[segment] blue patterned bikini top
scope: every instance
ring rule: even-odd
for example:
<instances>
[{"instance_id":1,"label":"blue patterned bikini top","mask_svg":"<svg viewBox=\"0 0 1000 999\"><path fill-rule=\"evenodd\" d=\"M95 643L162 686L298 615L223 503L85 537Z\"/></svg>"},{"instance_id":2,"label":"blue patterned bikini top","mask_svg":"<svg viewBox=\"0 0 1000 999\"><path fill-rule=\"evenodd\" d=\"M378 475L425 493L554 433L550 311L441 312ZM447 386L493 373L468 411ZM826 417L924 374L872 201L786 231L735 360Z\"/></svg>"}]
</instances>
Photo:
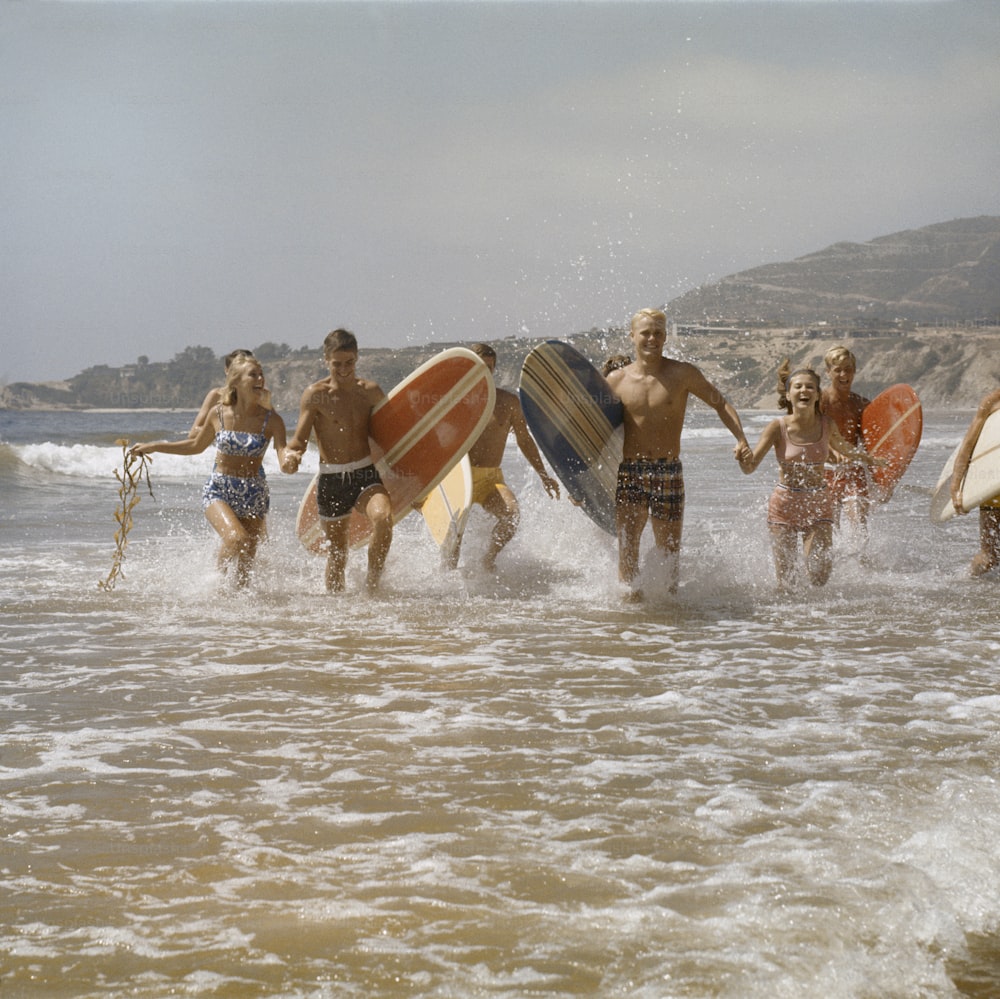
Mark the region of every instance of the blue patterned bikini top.
<instances>
[{"instance_id":1,"label":"blue patterned bikini top","mask_svg":"<svg viewBox=\"0 0 1000 999\"><path fill-rule=\"evenodd\" d=\"M215 436L215 445L218 452L224 455L238 457L258 457L263 455L267 448L268 440L264 432L270 415L270 409L266 413L265 418L260 432L254 433L224 429L223 413L220 405L219 412L220 429Z\"/></svg>"}]
</instances>

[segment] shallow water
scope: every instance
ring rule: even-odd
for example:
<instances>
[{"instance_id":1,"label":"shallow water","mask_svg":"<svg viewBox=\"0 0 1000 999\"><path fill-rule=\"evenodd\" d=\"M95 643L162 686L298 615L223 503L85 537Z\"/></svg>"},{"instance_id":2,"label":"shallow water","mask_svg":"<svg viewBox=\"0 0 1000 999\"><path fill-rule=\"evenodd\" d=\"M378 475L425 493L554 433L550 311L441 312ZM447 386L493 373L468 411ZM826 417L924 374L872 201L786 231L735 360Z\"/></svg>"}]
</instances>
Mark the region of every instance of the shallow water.
<instances>
[{"instance_id":1,"label":"shallow water","mask_svg":"<svg viewBox=\"0 0 1000 999\"><path fill-rule=\"evenodd\" d=\"M138 506L123 578L111 594L97 589L111 565L119 433L144 439L184 433L192 414L0 414L0 674L1 991L4 996L428 996L843 997L994 996L1000 991L1000 794L995 775L1000 739L995 580L966 577L978 534L974 517L935 527L928 520L929 491L971 414L927 414L923 445L896 496L873 520L874 569L863 569L844 536L829 586L791 599L776 596L763 516L774 461L745 478L732 461L727 435L705 411L694 413L684 446L688 498L681 593L623 606L617 592L613 543L565 501L550 502L531 470L509 449L505 469L522 502L522 528L490 578L476 570L489 523L475 511L458 573L445 573L418 517L400 523L379 598L362 595L363 556L351 559L348 594L334 599L322 592L322 565L293 541L294 512L311 470L285 478L272 465L271 539L250 592L237 594L214 572L214 541L198 505L210 458L154 459L153 493ZM766 418L750 416L752 440Z\"/></svg>"}]
</instances>

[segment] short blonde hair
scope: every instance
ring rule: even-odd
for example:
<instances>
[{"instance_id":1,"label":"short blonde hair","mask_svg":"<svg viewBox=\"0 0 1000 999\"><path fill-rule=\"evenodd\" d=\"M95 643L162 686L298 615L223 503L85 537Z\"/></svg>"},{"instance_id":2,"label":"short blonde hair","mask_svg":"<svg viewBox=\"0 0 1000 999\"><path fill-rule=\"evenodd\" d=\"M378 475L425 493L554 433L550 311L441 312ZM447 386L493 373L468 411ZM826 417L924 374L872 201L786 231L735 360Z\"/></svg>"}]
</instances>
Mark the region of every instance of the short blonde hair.
<instances>
[{"instance_id":1,"label":"short blonde hair","mask_svg":"<svg viewBox=\"0 0 1000 999\"><path fill-rule=\"evenodd\" d=\"M651 319L655 327L666 331L666 316L663 311L651 308L644 308L635 313L630 320L630 329L634 329L636 322L643 318Z\"/></svg>"},{"instance_id":2,"label":"short blonde hair","mask_svg":"<svg viewBox=\"0 0 1000 999\"><path fill-rule=\"evenodd\" d=\"M840 364L845 361L849 361L852 368L856 370L857 366L856 356L849 349L842 345L838 345L829 349L824 356L824 362L825 366L828 370Z\"/></svg>"}]
</instances>

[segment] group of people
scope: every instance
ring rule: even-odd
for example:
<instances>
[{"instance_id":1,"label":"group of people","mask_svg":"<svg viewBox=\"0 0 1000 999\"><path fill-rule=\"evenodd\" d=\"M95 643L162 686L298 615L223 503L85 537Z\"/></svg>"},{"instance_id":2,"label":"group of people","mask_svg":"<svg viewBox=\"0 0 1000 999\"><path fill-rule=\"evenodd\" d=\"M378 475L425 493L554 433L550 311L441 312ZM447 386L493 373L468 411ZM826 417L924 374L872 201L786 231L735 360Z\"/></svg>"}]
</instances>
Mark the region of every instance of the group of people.
<instances>
[{"instance_id":1,"label":"group of people","mask_svg":"<svg viewBox=\"0 0 1000 999\"><path fill-rule=\"evenodd\" d=\"M366 582L369 591L377 589L393 539L393 520L390 499L372 455L369 435L371 412L386 395L377 383L357 376L358 342L352 332L337 328L324 339L323 352L329 375L307 387L301 397L298 423L290 440L281 416L272 408L261 365L250 350L236 350L225 357L226 385L208 393L187 437L178 441L135 444L130 451L136 455L167 454L196 455L215 443L217 459L202 496L205 515L220 537L219 566L225 572L233 568L238 586L247 584L264 527L270 498L262 460L269 446L274 446L282 473L295 474L312 437L319 450L318 509L328 546L325 580L328 591L339 592L345 588L350 516L356 509L371 525ZM473 502L480 504L496 521L483 562L486 569L493 569L498 555L516 532L519 520L518 500L505 481L500 465L510 433L550 496L559 497L559 483L547 472L514 393L498 388L491 417L469 453L473 476ZM479 343L471 347L494 373L497 355L490 345Z\"/></svg>"},{"instance_id":2,"label":"group of people","mask_svg":"<svg viewBox=\"0 0 1000 999\"><path fill-rule=\"evenodd\" d=\"M629 334L635 357L615 355L603 367L609 384L624 404L623 454L616 485L618 573L626 599L639 599L640 542L647 523L652 527L654 557L663 570L668 591L677 591L685 497L680 440L688 401L692 394L714 410L736 441L733 454L743 472L750 475L773 448L778 464L778 482L768 502L768 522L778 586L785 591L794 585L801 543L808 580L817 587L826 583L832 567L833 533L843 507L853 524L865 531L870 501L866 468L882 461L867 454L861 442L861 414L868 401L852 390L857 360L845 347L833 347L824 358L831 385L823 391L818 373L808 367L792 370L786 362L779 371L779 406L786 414L767 424L755 448L748 444L738 412L694 364L665 357L666 317L661 310L643 309L632 317ZM274 446L282 473L295 474L312 437L319 450L318 508L328 545L325 582L331 593L345 589L349 518L355 509L371 523L366 586L377 589L393 538L391 501L370 450L369 429L372 410L386 395L377 383L357 376L358 342L351 332L337 328L324 339L323 353L329 374L303 391L295 433L287 440L285 424L272 406L260 363L249 350L236 350L226 357L226 385L209 393L186 439L133 445L132 453L194 455L216 445L216 463L203 490L203 509L221 539L219 563L224 572L234 567L237 584L247 584L269 508L269 492L262 464L267 447ZM474 498L495 520L483 567L490 570L518 528L518 500L505 482L500 464L510 434L552 498L560 497L559 483L547 472L515 394L498 388L492 417L468 454L473 471ZM1000 389L983 399L957 458L951 491L955 509L962 513L962 484L982 425L1000 406ZM1000 497L981 507L981 546L971 569L977 575L1000 564ZM494 373L497 353L487 344L471 347Z\"/></svg>"}]
</instances>

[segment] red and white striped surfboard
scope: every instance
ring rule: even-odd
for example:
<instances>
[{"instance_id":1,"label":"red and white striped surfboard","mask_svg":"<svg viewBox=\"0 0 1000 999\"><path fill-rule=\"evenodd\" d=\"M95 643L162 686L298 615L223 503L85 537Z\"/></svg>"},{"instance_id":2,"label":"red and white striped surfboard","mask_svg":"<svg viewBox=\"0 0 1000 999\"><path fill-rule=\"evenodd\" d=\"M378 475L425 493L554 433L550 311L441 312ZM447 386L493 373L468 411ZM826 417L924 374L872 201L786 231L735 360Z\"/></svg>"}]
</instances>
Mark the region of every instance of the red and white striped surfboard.
<instances>
[{"instance_id":1,"label":"red and white striped surfboard","mask_svg":"<svg viewBox=\"0 0 1000 999\"><path fill-rule=\"evenodd\" d=\"M394 522L413 510L413 504L427 496L472 447L492 414L495 402L495 384L491 372L476 354L464 348L448 348L428 360L395 387L372 411L370 434L373 456L391 500ZM326 541L316 502L317 474L311 482L297 512L296 534L305 547L316 554L325 553ZM370 523L356 510L351 515L349 546L361 547L370 540Z\"/></svg>"}]
</instances>

